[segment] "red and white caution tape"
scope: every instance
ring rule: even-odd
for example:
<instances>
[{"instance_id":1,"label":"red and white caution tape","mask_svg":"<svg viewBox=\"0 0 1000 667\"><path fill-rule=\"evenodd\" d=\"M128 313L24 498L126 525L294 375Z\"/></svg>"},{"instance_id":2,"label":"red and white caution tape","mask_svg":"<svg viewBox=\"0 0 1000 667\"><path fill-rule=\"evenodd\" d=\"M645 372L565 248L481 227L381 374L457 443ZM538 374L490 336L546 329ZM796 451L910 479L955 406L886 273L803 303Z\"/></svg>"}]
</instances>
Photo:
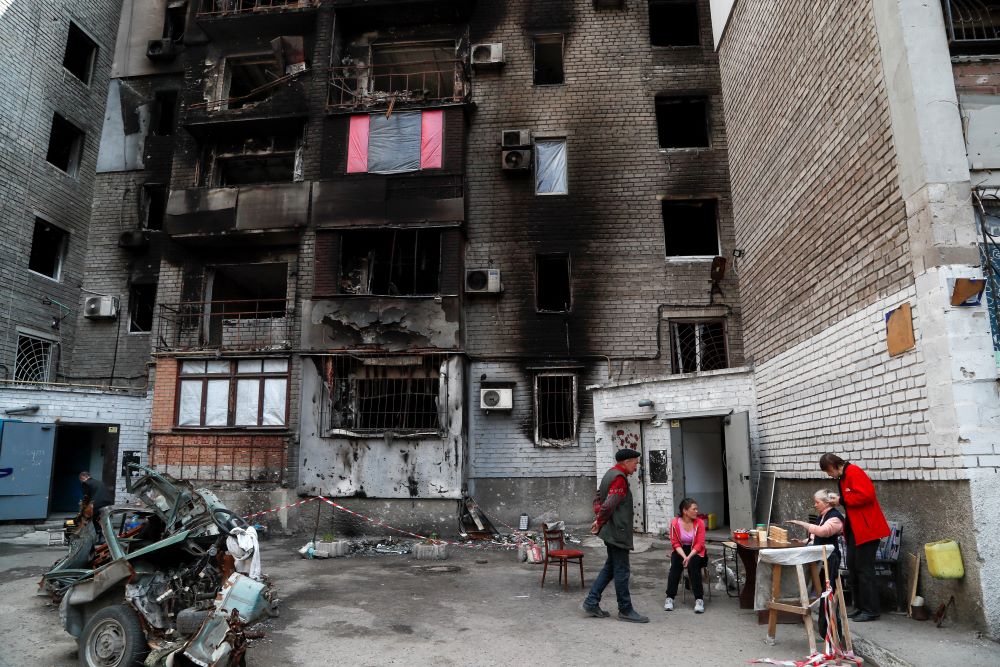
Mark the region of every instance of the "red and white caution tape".
<instances>
[{"instance_id":1,"label":"red and white caution tape","mask_svg":"<svg viewBox=\"0 0 1000 667\"><path fill-rule=\"evenodd\" d=\"M310 497L281 507L279 507L268 509L244 516L243 519L248 519L267 514L277 512L306 504L317 499L316 497Z\"/></svg>"}]
</instances>

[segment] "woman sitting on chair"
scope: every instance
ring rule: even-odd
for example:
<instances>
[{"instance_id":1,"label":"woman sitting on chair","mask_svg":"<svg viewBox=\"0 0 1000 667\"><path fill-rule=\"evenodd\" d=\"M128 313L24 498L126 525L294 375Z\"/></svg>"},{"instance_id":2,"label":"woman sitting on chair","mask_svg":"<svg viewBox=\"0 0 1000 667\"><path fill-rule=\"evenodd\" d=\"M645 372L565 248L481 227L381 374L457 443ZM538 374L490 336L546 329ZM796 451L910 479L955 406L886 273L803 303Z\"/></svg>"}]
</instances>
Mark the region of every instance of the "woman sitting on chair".
<instances>
[{"instance_id":1,"label":"woman sitting on chair","mask_svg":"<svg viewBox=\"0 0 1000 667\"><path fill-rule=\"evenodd\" d=\"M680 515L672 519L670 527L671 559L664 611L674 610L674 601L683 571L687 569L692 591L695 598L694 613L704 613L702 571L707 561L705 546L706 527L704 523L698 516L698 506L695 500L686 497L679 505Z\"/></svg>"},{"instance_id":2,"label":"woman sitting on chair","mask_svg":"<svg viewBox=\"0 0 1000 667\"><path fill-rule=\"evenodd\" d=\"M844 515L834 507L840 500L840 495L827 489L820 489L814 494L813 503L818 515L815 523L809 523L799 520L790 520L786 523L802 526L809 534L809 542L814 545L828 545L827 554L828 571L833 591L836 592L836 584L841 561L841 556L838 544L838 538L844 528ZM826 619L825 600L820 605L818 629L822 637L826 637Z\"/></svg>"}]
</instances>

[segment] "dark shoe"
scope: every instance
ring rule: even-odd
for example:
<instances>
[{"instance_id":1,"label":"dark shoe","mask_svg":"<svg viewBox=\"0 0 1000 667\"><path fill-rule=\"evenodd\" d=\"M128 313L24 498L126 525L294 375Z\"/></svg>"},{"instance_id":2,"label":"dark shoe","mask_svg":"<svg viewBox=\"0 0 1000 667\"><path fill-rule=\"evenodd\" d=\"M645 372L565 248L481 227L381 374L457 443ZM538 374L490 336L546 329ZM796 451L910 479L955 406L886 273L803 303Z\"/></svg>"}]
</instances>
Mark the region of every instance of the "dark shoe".
<instances>
[{"instance_id":1,"label":"dark shoe","mask_svg":"<svg viewBox=\"0 0 1000 667\"><path fill-rule=\"evenodd\" d=\"M868 622L873 621L879 618L879 615L873 614L867 612L863 612L855 617L853 618L854 622Z\"/></svg>"},{"instance_id":2,"label":"dark shoe","mask_svg":"<svg viewBox=\"0 0 1000 667\"><path fill-rule=\"evenodd\" d=\"M627 612L623 612L619 611L618 618L619 620L637 623L649 623L649 618L638 613L633 609L631 609Z\"/></svg>"},{"instance_id":3,"label":"dark shoe","mask_svg":"<svg viewBox=\"0 0 1000 667\"><path fill-rule=\"evenodd\" d=\"M853 619L865 612L862 610L858 608L859 609L855 609L847 614L847 615L849 619Z\"/></svg>"},{"instance_id":4,"label":"dark shoe","mask_svg":"<svg viewBox=\"0 0 1000 667\"><path fill-rule=\"evenodd\" d=\"M606 618L610 616L610 613L600 608L599 605L589 606L585 603L581 603L581 608L584 612L591 616L599 618Z\"/></svg>"}]
</instances>

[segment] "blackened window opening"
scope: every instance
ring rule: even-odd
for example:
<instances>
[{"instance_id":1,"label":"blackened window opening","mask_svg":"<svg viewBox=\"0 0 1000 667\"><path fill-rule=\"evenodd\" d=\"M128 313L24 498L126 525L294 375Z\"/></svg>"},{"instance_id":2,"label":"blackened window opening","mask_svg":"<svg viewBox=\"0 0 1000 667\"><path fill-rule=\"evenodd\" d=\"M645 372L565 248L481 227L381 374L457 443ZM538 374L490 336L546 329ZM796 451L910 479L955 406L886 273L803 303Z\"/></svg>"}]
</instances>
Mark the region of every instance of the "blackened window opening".
<instances>
[{"instance_id":1,"label":"blackened window opening","mask_svg":"<svg viewBox=\"0 0 1000 667\"><path fill-rule=\"evenodd\" d=\"M36 218L34 224L28 268L32 271L59 280L68 236L67 232L43 220Z\"/></svg>"},{"instance_id":2,"label":"blackened window opening","mask_svg":"<svg viewBox=\"0 0 1000 667\"><path fill-rule=\"evenodd\" d=\"M143 201L145 228L151 230L161 230L167 203L167 186L160 184L143 184Z\"/></svg>"},{"instance_id":3,"label":"blackened window opening","mask_svg":"<svg viewBox=\"0 0 1000 667\"><path fill-rule=\"evenodd\" d=\"M169 90L171 91L164 90L155 92L154 107L153 133L158 136L168 136L173 135L176 116L178 97L177 91Z\"/></svg>"},{"instance_id":4,"label":"blackened window opening","mask_svg":"<svg viewBox=\"0 0 1000 667\"><path fill-rule=\"evenodd\" d=\"M176 43L180 43L183 39L186 28L187 2L172 0L168 5L165 12L165 17L162 37Z\"/></svg>"},{"instance_id":5,"label":"blackened window opening","mask_svg":"<svg viewBox=\"0 0 1000 667\"><path fill-rule=\"evenodd\" d=\"M664 226L665 248L666 256L716 256L719 252L717 209L716 200L665 200L660 203Z\"/></svg>"},{"instance_id":6,"label":"blackened window opening","mask_svg":"<svg viewBox=\"0 0 1000 667\"><path fill-rule=\"evenodd\" d=\"M64 68L85 84L89 84L92 74L98 48L96 43L74 23L70 22L63 63Z\"/></svg>"},{"instance_id":7,"label":"blackened window opening","mask_svg":"<svg viewBox=\"0 0 1000 667\"><path fill-rule=\"evenodd\" d=\"M569 374L557 374L555 375L539 375L535 377L536 422L538 445L559 445L573 443L576 438L576 376Z\"/></svg>"},{"instance_id":8,"label":"blackened window opening","mask_svg":"<svg viewBox=\"0 0 1000 667\"><path fill-rule=\"evenodd\" d=\"M268 85L282 76L279 66L273 55L268 54L241 58L231 58L226 61L226 76L228 83L225 97L227 101L227 109L237 109L252 105L268 98L276 91L276 87Z\"/></svg>"},{"instance_id":9,"label":"blackened window opening","mask_svg":"<svg viewBox=\"0 0 1000 667\"><path fill-rule=\"evenodd\" d=\"M77 170L84 136L84 132L60 115L54 113L49 139L46 161L70 175L75 175Z\"/></svg>"},{"instance_id":10,"label":"blackened window opening","mask_svg":"<svg viewBox=\"0 0 1000 667\"><path fill-rule=\"evenodd\" d=\"M678 97L656 96L656 112L658 140L660 148L677 148L706 147L710 146L707 99L703 97Z\"/></svg>"},{"instance_id":11,"label":"blackened window opening","mask_svg":"<svg viewBox=\"0 0 1000 667\"><path fill-rule=\"evenodd\" d=\"M563 39L562 35L537 36L534 43L534 85L545 85L562 84L564 80Z\"/></svg>"},{"instance_id":12,"label":"blackened window opening","mask_svg":"<svg viewBox=\"0 0 1000 667\"><path fill-rule=\"evenodd\" d=\"M372 92L381 93L413 94L417 93L426 99L444 99L452 97L455 91L455 69L456 53L454 41L403 45L377 44L371 46L370 84Z\"/></svg>"},{"instance_id":13,"label":"blackened window opening","mask_svg":"<svg viewBox=\"0 0 1000 667\"><path fill-rule=\"evenodd\" d=\"M654 46L698 46L701 40L699 20L696 0L649 0L650 43Z\"/></svg>"},{"instance_id":14,"label":"blackened window opening","mask_svg":"<svg viewBox=\"0 0 1000 667\"><path fill-rule=\"evenodd\" d=\"M211 292L212 312L223 317L230 316L234 319L257 319L282 318L286 316L287 268L286 263L260 263L262 264L220 265L214 267Z\"/></svg>"},{"instance_id":15,"label":"blackened window opening","mask_svg":"<svg viewBox=\"0 0 1000 667\"><path fill-rule=\"evenodd\" d=\"M298 133L286 133L281 135L244 137L219 141L209 155L215 159L207 182L219 186L227 186L287 182L294 182Z\"/></svg>"},{"instance_id":16,"label":"blackened window opening","mask_svg":"<svg viewBox=\"0 0 1000 667\"><path fill-rule=\"evenodd\" d=\"M728 363L724 327L722 321L705 321L701 322L671 322L671 339L672 369L674 373L685 373L723 369L728 367Z\"/></svg>"},{"instance_id":17,"label":"blackened window opening","mask_svg":"<svg viewBox=\"0 0 1000 667\"><path fill-rule=\"evenodd\" d=\"M362 294L407 296L434 295L440 292L441 233L440 229L426 229L404 230L400 229L365 232L344 232L342 239L342 254L340 284L340 292L346 294Z\"/></svg>"},{"instance_id":18,"label":"blackened window opening","mask_svg":"<svg viewBox=\"0 0 1000 667\"><path fill-rule=\"evenodd\" d=\"M571 308L571 273L569 256L564 254L536 255L536 303L538 311L551 312L568 312Z\"/></svg>"},{"instance_id":19,"label":"blackened window opening","mask_svg":"<svg viewBox=\"0 0 1000 667\"><path fill-rule=\"evenodd\" d=\"M152 329L154 308L156 292L156 283L148 284L133 284L130 289L129 302L129 333L149 333Z\"/></svg>"}]
</instances>

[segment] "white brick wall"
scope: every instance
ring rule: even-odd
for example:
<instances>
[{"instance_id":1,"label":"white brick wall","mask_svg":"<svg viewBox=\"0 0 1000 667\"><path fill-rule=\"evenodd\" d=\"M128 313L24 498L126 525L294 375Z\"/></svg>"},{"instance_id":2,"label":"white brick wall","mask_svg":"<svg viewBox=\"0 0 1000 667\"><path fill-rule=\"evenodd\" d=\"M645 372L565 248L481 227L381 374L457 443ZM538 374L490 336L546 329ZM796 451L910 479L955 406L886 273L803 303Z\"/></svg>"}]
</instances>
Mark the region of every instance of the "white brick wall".
<instances>
[{"instance_id":1,"label":"white brick wall","mask_svg":"<svg viewBox=\"0 0 1000 667\"><path fill-rule=\"evenodd\" d=\"M122 452L128 450L139 451L141 464L147 464L147 440L151 396L141 396L105 393L92 390L72 388L58 388L30 389L0 386L0 416L5 410L32 405L40 406L39 411L32 415L14 415L9 418L27 422L53 423L57 422L119 425L118 458L115 471L120 471ZM116 497L119 502L126 502L125 480L118 474L116 486Z\"/></svg>"}]
</instances>

